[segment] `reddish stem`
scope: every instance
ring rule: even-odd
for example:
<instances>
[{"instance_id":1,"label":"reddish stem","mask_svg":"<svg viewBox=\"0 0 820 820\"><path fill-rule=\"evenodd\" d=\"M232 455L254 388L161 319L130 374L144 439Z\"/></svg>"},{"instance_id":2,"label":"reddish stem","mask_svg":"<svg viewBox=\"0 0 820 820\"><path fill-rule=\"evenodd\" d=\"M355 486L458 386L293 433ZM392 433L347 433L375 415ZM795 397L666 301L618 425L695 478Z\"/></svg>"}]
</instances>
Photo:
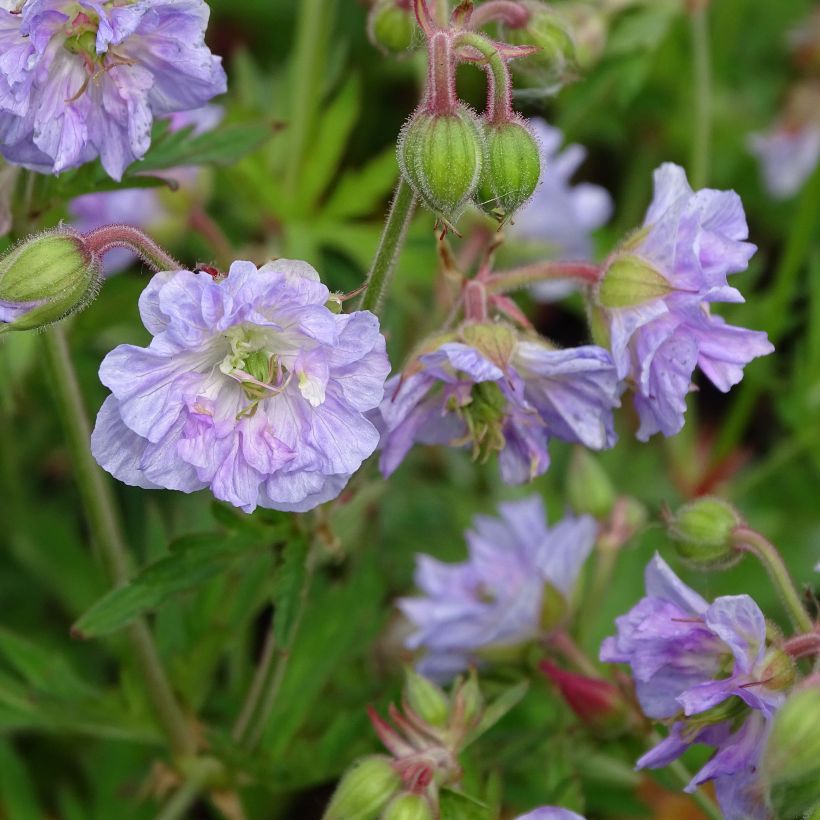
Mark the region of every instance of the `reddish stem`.
<instances>
[{"instance_id":1,"label":"reddish stem","mask_svg":"<svg viewBox=\"0 0 820 820\"><path fill-rule=\"evenodd\" d=\"M479 29L493 22L501 22L512 28L523 28L529 22L531 15L529 9L514 0L490 0L480 6L473 12L470 22L470 28Z\"/></svg>"},{"instance_id":2,"label":"reddish stem","mask_svg":"<svg viewBox=\"0 0 820 820\"><path fill-rule=\"evenodd\" d=\"M422 30L428 37L439 28L431 11L427 0L414 0L414 9L417 21Z\"/></svg>"},{"instance_id":3,"label":"reddish stem","mask_svg":"<svg viewBox=\"0 0 820 820\"><path fill-rule=\"evenodd\" d=\"M449 115L455 112L457 101L455 82L455 62L450 35L442 31L438 31L428 38L428 82L426 106L429 113L439 115Z\"/></svg>"},{"instance_id":4,"label":"reddish stem","mask_svg":"<svg viewBox=\"0 0 820 820\"><path fill-rule=\"evenodd\" d=\"M488 277L486 281L486 286L491 293L503 293L540 282L558 279L576 279L588 284L595 284L600 280L602 271L601 267L590 263L572 262L543 262L517 268L509 271L496 273Z\"/></svg>"},{"instance_id":5,"label":"reddish stem","mask_svg":"<svg viewBox=\"0 0 820 820\"><path fill-rule=\"evenodd\" d=\"M138 256L150 267L156 271L170 271L183 270L184 266L177 261L152 239L142 231L130 225L115 224L101 227L84 234L83 239L88 249L100 257L114 248L125 248Z\"/></svg>"},{"instance_id":6,"label":"reddish stem","mask_svg":"<svg viewBox=\"0 0 820 820\"><path fill-rule=\"evenodd\" d=\"M485 322L488 318L487 294L484 285L474 280L467 282L464 288L464 310L465 318L471 321L478 322Z\"/></svg>"},{"instance_id":7,"label":"reddish stem","mask_svg":"<svg viewBox=\"0 0 820 820\"><path fill-rule=\"evenodd\" d=\"M812 655L820 655L820 633L815 632L795 636L784 643L783 647L784 651L792 657L796 659Z\"/></svg>"}]
</instances>

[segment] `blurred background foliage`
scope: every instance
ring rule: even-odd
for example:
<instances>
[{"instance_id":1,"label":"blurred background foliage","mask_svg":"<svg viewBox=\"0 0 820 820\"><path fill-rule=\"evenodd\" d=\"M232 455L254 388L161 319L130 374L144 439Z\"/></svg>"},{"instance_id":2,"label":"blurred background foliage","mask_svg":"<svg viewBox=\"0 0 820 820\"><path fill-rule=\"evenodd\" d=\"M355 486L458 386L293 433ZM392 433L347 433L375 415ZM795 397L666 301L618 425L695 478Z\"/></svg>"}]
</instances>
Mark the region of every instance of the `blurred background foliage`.
<instances>
[{"instance_id":1,"label":"blurred background foliage","mask_svg":"<svg viewBox=\"0 0 820 820\"><path fill-rule=\"evenodd\" d=\"M240 772L246 815L260 820L319 817L335 779L355 757L377 749L364 707L395 699L400 681L402 629L391 602L411 588L414 553L426 550L447 561L464 556L463 531L477 512L492 512L500 499L539 492L554 518L562 514L570 447L553 441L551 470L531 487L515 491L500 484L494 463L481 468L459 451L417 449L386 484L370 462L343 499L322 513L322 565L259 753L245 759L228 737L275 603L283 601L279 518L247 519L213 503L205 492L189 496L116 487L136 567L172 556L190 572L148 575L132 607L150 614L175 686L201 720L212 752ZM418 101L424 59L387 60L366 40L366 8L353 0L212 0L211 46L225 57L230 79L222 137L197 145L154 140L155 167L209 162L203 202L192 206L164 192L177 220L164 238L178 259L226 264L233 258L298 257L313 263L330 287L347 292L361 285L376 247L396 175L395 136ZM727 497L780 547L796 579L809 586L820 555L820 242L820 172L792 199L776 202L765 192L746 135L769 128L795 76L786 37L812 9L811 0L714 0L708 12L713 63L714 137L707 185L739 191L759 250L741 284L748 303L730 309L737 324L768 331L779 351L749 367L743 384L727 397L701 382L679 437L640 445L629 408L619 414L621 442L600 459L620 493L642 500L656 523L662 507L708 491ZM162 747L115 625L134 612L105 612L91 630L99 640L69 640L69 629L105 594L107 586L88 540L37 337L18 333L0 345L0 814L4 820L104 820L155 816ZM522 94L521 113L542 116L590 152L577 178L607 187L617 204L613 220L596 237L601 255L641 220L651 194L651 171L664 160L690 165L694 100L690 23L679 0L622 3L598 66L553 98ZM662 772L637 776L630 767L639 750L588 739L546 682L535 678L526 700L469 753L466 782L474 794L513 811L559 802L595 817L699 817ZM432 215L419 213L400 261L383 319L394 368L441 316L434 297L440 282ZM71 323L71 340L88 406L95 412L105 395L96 374L101 357L119 342L147 342L135 305L148 275L135 267L109 280L94 306ZM599 641L642 592L642 568L655 549L674 563L662 527L654 522L623 549L605 599L578 598L585 647L595 656ZM749 591L778 623L786 621L759 565L748 561L723 574L681 574L706 596ZM564 345L585 340L581 303L540 304L523 298L540 331ZM67 217L58 199L95 189L102 177L93 167L44 182L42 224ZM465 66L458 75L462 95L479 107L485 92L483 73ZM501 691L517 671L498 669L485 681L489 692ZM190 816L219 816L203 801Z\"/></svg>"}]
</instances>

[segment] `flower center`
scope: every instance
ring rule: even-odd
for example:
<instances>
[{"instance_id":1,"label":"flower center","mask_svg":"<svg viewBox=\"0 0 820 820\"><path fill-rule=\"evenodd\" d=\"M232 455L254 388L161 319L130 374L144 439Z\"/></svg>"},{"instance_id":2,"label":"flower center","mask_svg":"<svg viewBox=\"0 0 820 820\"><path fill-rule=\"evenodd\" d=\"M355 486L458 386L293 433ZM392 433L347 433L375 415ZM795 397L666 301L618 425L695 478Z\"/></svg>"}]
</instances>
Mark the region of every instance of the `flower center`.
<instances>
[{"instance_id":1,"label":"flower center","mask_svg":"<svg viewBox=\"0 0 820 820\"><path fill-rule=\"evenodd\" d=\"M474 385L467 400L462 402L457 395L450 396L446 404L448 410L457 414L466 424L468 432L464 439L454 444L473 443L473 458L484 462L495 452L503 451L506 441L502 430L508 401L496 382L481 382Z\"/></svg>"}]
</instances>

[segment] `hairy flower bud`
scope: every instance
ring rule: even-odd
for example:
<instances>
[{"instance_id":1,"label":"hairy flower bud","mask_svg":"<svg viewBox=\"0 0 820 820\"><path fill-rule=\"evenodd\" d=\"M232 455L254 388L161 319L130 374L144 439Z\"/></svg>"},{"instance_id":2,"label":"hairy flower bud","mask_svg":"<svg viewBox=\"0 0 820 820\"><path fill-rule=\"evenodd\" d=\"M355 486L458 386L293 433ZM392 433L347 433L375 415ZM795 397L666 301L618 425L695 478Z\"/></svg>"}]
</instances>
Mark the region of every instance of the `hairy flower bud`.
<instances>
[{"instance_id":1,"label":"hairy flower bud","mask_svg":"<svg viewBox=\"0 0 820 820\"><path fill-rule=\"evenodd\" d=\"M444 726L447 722L450 710L449 700L443 690L434 683L408 667L406 671L406 679L404 691L407 704L412 710L428 724L438 727Z\"/></svg>"},{"instance_id":2,"label":"hairy flower bud","mask_svg":"<svg viewBox=\"0 0 820 820\"><path fill-rule=\"evenodd\" d=\"M536 139L525 125L517 121L498 122L485 125L487 152L475 198L480 208L504 222L531 197L538 184L541 172L540 151Z\"/></svg>"},{"instance_id":3,"label":"hairy flower bud","mask_svg":"<svg viewBox=\"0 0 820 820\"><path fill-rule=\"evenodd\" d=\"M84 308L95 297L101 278L100 260L86 245L81 235L67 228L61 227L23 240L0 259L0 333L11 330L26 330L44 327Z\"/></svg>"},{"instance_id":4,"label":"hairy flower bud","mask_svg":"<svg viewBox=\"0 0 820 820\"><path fill-rule=\"evenodd\" d=\"M380 756L372 756L358 761L344 775L323 816L323 820L376 820L392 798L401 787L401 779L389 758Z\"/></svg>"},{"instance_id":5,"label":"hairy flower bud","mask_svg":"<svg viewBox=\"0 0 820 820\"><path fill-rule=\"evenodd\" d=\"M663 297L670 293L672 289L667 279L644 260L636 256L625 255L616 257L606 270L597 289L597 300L599 305L608 309L615 309L633 307L649 301Z\"/></svg>"},{"instance_id":6,"label":"hairy flower bud","mask_svg":"<svg viewBox=\"0 0 820 820\"><path fill-rule=\"evenodd\" d=\"M678 554L686 561L697 568L706 569L726 566L741 556L731 545L731 533L741 522L740 516L732 506L719 498L711 497L702 497L681 507L668 522L668 533L675 543Z\"/></svg>"},{"instance_id":7,"label":"hairy flower bud","mask_svg":"<svg viewBox=\"0 0 820 820\"><path fill-rule=\"evenodd\" d=\"M369 14L367 27L368 35L372 43L383 52L387 54L399 54L410 49L414 42L417 26L409 4L400 0L378 0L372 7Z\"/></svg>"},{"instance_id":8,"label":"hairy flower bud","mask_svg":"<svg viewBox=\"0 0 820 820\"><path fill-rule=\"evenodd\" d=\"M394 798L382 814L380 820L434 820L435 815L427 797L418 794L404 793Z\"/></svg>"},{"instance_id":9,"label":"hairy flower bud","mask_svg":"<svg viewBox=\"0 0 820 820\"><path fill-rule=\"evenodd\" d=\"M777 818L794 818L806 816L820 805L820 687L815 686L794 693L775 716L762 756L761 769L768 801Z\"/></svg>"},{"instance_id":10,"label":"hairy flower bud","mask_svg":"<svg viewBox=\"0 0 820 820\"><path fill-rule=\"evenodd\" d=\"M472 111L460 104L452 114L435 114L422 109L414 114L402 131L398 145L398 159L404 177L425 205L444 221L451 224L457 219L466 203L474 193L478 184L484 161L485 147L481 126Z\"/></svg>"},{"instance_id":11,"label":"hairy flower bud","mask_svg":"<svg viewBox=\"0 0 820 820\"><path fill-rule=\"evenodd\" d=\"M518 28L506 28L504 32L504 40L514 45L530 45L538 47L537 53L524 59L516 60L513 67L526 74L550 90L556 90L577 75L577 52L575 40L570 24L564 15L554 8L535 0L531 0L524 4L530 13L529 21L525 26Z\"/></svg>"},{"instance_id":12,"label":"hairy flower bud","mask_svg":"<svg viewBox=\"0 0 820 820\"><path fill-rule=\"evenodd\" d=\"M567 491L569 503L577 514L587 513L598 519L606 519L612 510L616 500L616 493L611 481L597 459L585 447L575 447L568 472Z\"/></svg>"}]
</instances>

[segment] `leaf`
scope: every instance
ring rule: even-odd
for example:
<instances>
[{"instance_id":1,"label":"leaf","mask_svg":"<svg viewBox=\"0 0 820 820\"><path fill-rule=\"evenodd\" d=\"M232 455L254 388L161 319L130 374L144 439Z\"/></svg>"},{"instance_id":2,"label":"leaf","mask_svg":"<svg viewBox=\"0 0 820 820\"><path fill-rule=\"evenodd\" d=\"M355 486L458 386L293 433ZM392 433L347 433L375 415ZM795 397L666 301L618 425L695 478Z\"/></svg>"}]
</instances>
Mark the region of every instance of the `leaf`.
<instances>
[{"instance_id":1,"label":"leaf","mask_svg":"<svg viewBox=\"0 0 820 820\"><path fill-rule=\"evenodd\" d=\"M128 584L111 591L82 616L72 629L72 633L79 638L97 637L120 629L145 612L158 609L171 597L191 590L227 569L229 565L256 550L271 543L276 539L253 532L227 534L213 533L183 538L172 545L170 555L148 566Z\"/></svg>"},{"instance_id":2,"label":"leaf","mask_svg":"<svg viewBox=\"0 0 820 820\"><path fill-rule=\"evenodd\" d=\"M524 681L506 690L486 708L479 724L469 735L465 745L473 742L498 722L524 698L529 687L529 681Z\"/></svg>"},{"instance_id":3,"label":"leaf","mask_svg":"<svg viewBox=\"0 0 820 820\"><path fill-rule=\"evenodd\" d=\"M0 739L0 815L7 820L39 820L46 816L44 811L40 808L33 781L11 743L5 739Z\"/></svg>"},{"instance_id":4,"label":"leaf","mask_svg":"<svg viewBox=\"0 0 820 820\"><path fill-rule=\"evenodd\" d=\"M384 202L395 185L398 175L398 166L395 149L392 145L361 169L347 171L342 177L323 210L324 217L345 218L365 217L372 214L377 207Z\"/></svg>"},{"instance_id":5,"label":"leaf","mask_svg":"<svg viewBox=\"0 0 820 820\"><path fill-rule=\"evenodd\" d=\"M443 789L440 794L440 820L491 820L491 813L488 806L464 794L448 789Z\"/></svg>"},{"instance_id":6,"label":"leaf","mask_svg":"<svg viewBox=\"0 0 820 820\"><path fill-rule=\"evenodd\" d=\"M306 563L309 549L307 541L300 536L286 545L283 551L281 564L276 573L273 590L274 614L274 628L277 644L281 647L289 647L304 588L307 571Z\"/></svg>"}]
</instances>

